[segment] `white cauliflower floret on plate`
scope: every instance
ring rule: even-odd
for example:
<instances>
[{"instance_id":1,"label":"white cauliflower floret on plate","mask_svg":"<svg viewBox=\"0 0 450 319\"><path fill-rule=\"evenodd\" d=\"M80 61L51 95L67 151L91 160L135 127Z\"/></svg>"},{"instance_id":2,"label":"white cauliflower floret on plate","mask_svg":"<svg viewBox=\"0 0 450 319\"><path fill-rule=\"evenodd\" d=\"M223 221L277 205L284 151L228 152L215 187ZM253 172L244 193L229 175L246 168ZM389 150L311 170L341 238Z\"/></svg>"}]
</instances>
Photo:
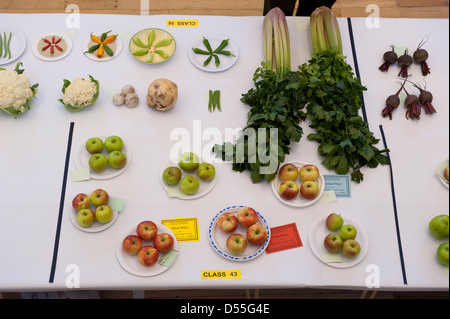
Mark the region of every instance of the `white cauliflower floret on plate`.
<instances>
[{"instance_id":1,"label":"white cauliflower floret on plate","mask_svg":"<svg viewBox=\"0 0 450 319\"><path fill-rule=\"evenodd\" d=\"M19 74L13 70L2 70L0 73L0 107L5 108L11 107L15 110L19 111L28 100L33 96L33 92L30 87L30 83L27 77L23 74Z\"/></svg>"},{"instance_id":2,"label":"white cauliflower floret on plate","mask_svg":"<svg viewBox=\"0 0 450 319\"><path fill-rule=\"evenodd\" d=\"M96 93L97 93L97 89L94 83L88 80L85 80L81 78L77 78L66 88L63 97L63 102L67 105L83 107L89 105L93 100Z\"/></svg>"}]
</instances>

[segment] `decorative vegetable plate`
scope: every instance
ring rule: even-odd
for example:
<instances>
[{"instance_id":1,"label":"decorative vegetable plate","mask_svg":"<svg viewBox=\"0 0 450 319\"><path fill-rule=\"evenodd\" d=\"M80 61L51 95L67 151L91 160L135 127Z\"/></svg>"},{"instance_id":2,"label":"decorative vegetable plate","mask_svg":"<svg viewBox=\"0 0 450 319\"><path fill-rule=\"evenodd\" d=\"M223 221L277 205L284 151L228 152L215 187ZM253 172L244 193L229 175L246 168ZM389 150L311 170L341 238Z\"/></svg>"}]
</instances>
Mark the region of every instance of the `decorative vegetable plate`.
<instances>
[{"instance_id":1,"label":"decorative vegetable plate","mask_svg":"<svg viewBox=\"0 0 450 319\"><path fill-rule=\"evenodd\" d=\"M218 228L217 223L218 218L222 213L229 212L237 214L240 209L247 206L230 206L219 212L212 220L209 225L208 236L209 241L214 251L223 257L230 260L239 262L251 260L261 255L266 249L270 241L271 232L266 220L258 211L258 223L264 226L267 231L267 238L264 244L259 246L253 245L249 243L246 249L242 255L236 256L228 252L226 245L226 241L229 235L223 232ZM232 233L239 233L245 236L247 229L239 225L238 228Z\"/></svg>"},{"instance_id":2,"label":"decorative vegetable plate","mask_svg":"<svg viewBox=\"0 0 450 319\"><path fill-rule=\"evenodd\" d=\"M217 54L220 63L218 67L215 63L215 58L211 58L209 62L206 66L204 65L206 60L210 58L208 55L196 53L192 50L196 48L202 50L207 51L207 49L203 41L204 41L203 37L197 39L190 44L188 51L188 55L190 60L193 65L202 70L208 72L221 72L227 70L233 66L236 62L239 57L239 51L237 45L231 40L225 37L221 36L204 36L208 40L212 50L213 51L220 46L223 41L228 39L228 44L222 49L225 51L229 51L234 55L229 55Z\"/></svg>"},{"instance_id":3,"label":"decorative vegetable plate","mask_svg":"<svg viewBox=\"0 0 450 319\"><path fill-rule=\"evenodd\" d=\"M351 217L341 215L344 220L344 225L351 224L357 229L357 235L355 239L361 246L360 254L354 259L347 258L341 255L342 262L326 262L327 265L337 268L350 268L360 263L367 255L369 248L369 238L367 232L363 226ZM309 232L309 240L311 249L319 260L323 261L322 255L327 254L334 255L327 252L323 243L325 238L331 231L327 229L325 223L327 216L323 216L315 220L311 226Z\"/></svg>"},{"instance_id":4,"label":"decorative vegetable plate","mask_svg":"<svg viewBox=\"0 0 450 319\"><path fill-rule=\"evenodd\" d=\"M449 188L449 181L445 178L444 173L445 168L448 166L449 166L449 159L447 159L444 161L437 167L436 172L437 175L442 184L448 188Z\"/></svg>"},{"instance_id":5,"label":"decorative vegetable plate","mask_svg":"<svg viewBox=\"0 0 450 319\"><path fill-rule=\"evenodd\" d=\"M123 240L129 235L136 235L136 229L137 225L129 228L119 237L116 248L116 255L120 265L128 272L132 274L137 276L146 277L158 275L164 272L170 268L175 260L176 256L175 257L170 264L164 266L160 264L161 259L167 254L159 254L158 262L151 266L144 266L140 264L136 255L129 255L123 250L122 245ZM178 242L175 236L171 230L167 227L161 224L157 224L158 229L158 233L167 233L171 235L174 239L174 243L173 250L179 252L179 247ZM143 241L143 246L148 245L152 245L153 241Z\"/></svg>"},{"instance_id":6,"label":"decorative vegetable plate","mask_svg":"<svg viewBox=\"0 0 450 319\"><path fill-rule=\"evenodd\" d=\"M92 40L90 34L84 41L82 45L82 49L85 56L92 60L102 62L108 61L113 59L119 55L122 50L123 46L122 42L118 37L112 42L106 44L109 49L114 53L111 55L105 50L103 53L101 58L97 57L98 49L94 50L93 52L89 53L89 49L98 44ZM103 32L93 32L91 35L96 36L100 39ZM109 32L107 36L113 35L114 34Z\"/></svg>"},{"instance_id":7,"label":"decorative vegetable plate","mask_svg":"<svg viewBox=\"0 0 450 319\"><path fill-rule=\"evenodd\" d=\"M108 164L108 166L104 171L100 172L95 172L91 170L90 175L91 179L103 180L112 178L118 176L124 172L129 166L131 162L132 156L131 146L124 140L123 141L124 144L122 152L127 156L127 160L126 164L123 168L117 169L111 168ZM73 159L76 168L79 169L85 168L89 168L89 159L92 154L88 153L85 147L85 144L88 138L86 138L83 142L79 144L78 150ZM107 136L99 136L104 142ZM108 156L108 152L104 149L102 153Z\"/></svg>"},{"instance_id":8,"label":"decorative vegetable plate","mask_svg":"<svg viewBox=\"0 0 450 319\"><path fill-rule=\"evenodd\" d=\"M215 185L217 180L217 168L215 171L215 177L210 181L204 181L198 178L196 171L189 173L182 170L181 169L182 175L181 179L187 175L191 175L197 178L199 181L200 187L196 194L190 195L184 194L181 190L179 184L172 186L166 184L163 179L163 173L165 169L171 166L179 167L178 164L170 159L168 159L162 166L160 172L160 180L163 187L169 195L170 197L174 197L187 200L197 199L205 195L211 191Z\"/></svg>"},{"instance_id":9,"label":"decorative vegetable plate","mask_svg":"<svg viewBox=\"0 0 450 319\"><path fill-rule=\"evenodd\" d=\"M0 35L2 38L2 51L1 49L2 54L0 57L0 65L8 64L14 61L20 57L24 51L26 47L26 38L24 34L20 30L13 28L8 28L4 29L0 29ZM6 47L8 47L8 41L9 43L9 47L7 50L5 47L5 37L7 40Z\"/></svg>"},{"instance_id":10,"label":"decorative vegetable plate","mask_svg":"<svg viewBox=\"0 0 450 319\"><path fill-rule=\"evenodd\" d=\"M77 223L77 213L76 211L72 211L69 215L70 215L70 219L73 225L77 228L83 231L91 233L99 232L104 230L110 227L116 220L118 216L118 212L117 211L113 211L113 218L110 222L103 224L95 220L93 224L89 227L83 227Z\"/></svg>"},{"instance_id":11,"label":"decorative vegetable plate","mask_svg":"<svg viewBox=\"0 0 450 319\"><path fill-rule=\"evenodd\" d=\"M319 177L317 181L319 188L319 193L317 197L313 199L306 199L302 197L300 193L297 196L297 197L291 200L286 200L281 197L279 193L279 189L282 182L278 173L272 182L272 190L275 196L282 202L290 206L295 207L306 207L311 205L315 203L319 200L323 193L325 188L325 181L323 175L319 172ZM297 161L288 162L294 164L299 170L302 166L310 164L305 162ZM300 187L302 182L299 176L296 181L297 185Z\"/></svg>"},{"instance_id":12,"label":"decorative vegetable plate","mask_svg":"<svg viewBox=\"0 0 450 319\"><path fill-rule=\"evenodd\" d=\"M148 64L157 64L168 61L174 54L176 50L176 42L174 37L168 32L164 30L156 28L150 28L139 31L131 37L129 44L129 50L133 57L139 61Z\"/></svg>"},{"instance_id":13,"label":"decorative vegetable plate","mask_svg":"<svg viewBox=\"0 0 450 319\"><path fill-rule=\"evenodd\" d=\"M63 33L59 32L46 32L39 37L35 39L32 46L32 50L34 55L39 59L46 61L56 61L60 60L64 58L71 52L72 48L72 42L71 38L67 35Z\"/></svg>"}]
</instances>

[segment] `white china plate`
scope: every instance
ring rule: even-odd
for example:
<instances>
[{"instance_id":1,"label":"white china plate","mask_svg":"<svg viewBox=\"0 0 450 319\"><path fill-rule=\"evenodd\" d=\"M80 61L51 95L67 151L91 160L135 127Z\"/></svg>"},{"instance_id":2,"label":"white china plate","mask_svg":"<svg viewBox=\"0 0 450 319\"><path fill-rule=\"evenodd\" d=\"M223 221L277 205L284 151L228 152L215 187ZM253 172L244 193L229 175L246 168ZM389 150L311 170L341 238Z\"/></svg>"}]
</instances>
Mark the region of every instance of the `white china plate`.
<instances>
[{"instance_id":1,"label":"white china plate","mask_svg":"<svg viewBox=\"0 0 450 319\"><path fill-rule=\"evenodd\" d=\"M11 32L12 32L11 40L10 44L11 58L5 57L7 58L0 57L0 65L5 65L14 61L20 57L24 51L26 47L26 38L22 31L14 28L8 28L4 29L0 28L0 33L2 36L2 40L5 32L8 39ZM3 47L3 53L5 52Z\"/></svg>"},{"instance_id":2,"label":"white china plate","mask_svg":"<svg viewBox=\"0 0 450 319\"><path fill-rule=\"evenodd\" d=\"M248 243L248 245L243 255L236 256L230 253L226 245L226 240L230 234L224 233L218 228L217 223L218 218L222 213L229 212L237 214L239 210L246 206L230 206L219 212L212 220L209 225L208 234L208 238L213 250L221 256L229 260L241 262L242 261L249 261L261 255L266 249L270 241L271 234L270 229L266 220L258 211L258 222L266 228L268 236L265 243L259 246ZM248 229L238 225L238 228L232 233L238 233L245 236Z\"/></svg>"},{"instance_id":3,"label":"white china plate","mask_svg":"<svg viewBox=\"0 0 450 319\"><path fill-rule=\"evenodd\" d=\"M203 65L205 61L209 56L208 55L198 54L193 52L192 48L198 48L207 51L207 50L203 42L203 36L192 42L188 49L188 55L190 60L193 65L202 70L208 72L221 72L226 70L232 67L236 62L239 57L239 51L237 46L230 38L227 46L223 50L229 51L235 55L235 57L220 54L219 57L220 63L218 67L215 65L215 61L214 57L205 68ZM209 42L213 51L220 45L223 40L228 39L227 37L219 36L208 36L204 36Z\"/></svg>"},{"instance_id":4,"label":"white china plate","mask_svg":"<svg viewBox=\"0 0 450 319\"><path fill-rule=\"evenodd\" d=\"M129 166L131 162L132 158L132 153L131 148L127 142L123 139L124 146L122 151L127 157L127 163L123 168L119 169L115 169L108 166L104 171L98 172L90 171L90 176L92 179L103 180L112 178L118 176L124 172ZM77 169L89 168L89 159L92 154L88 153L85 147L85 144L88 139L87 137L84 141L79 144L77 151L73 157L74 163ZM105 141L108 136L97 136L100 138L105 142ZM104 149L102 153L108 156L108 152Z\"/></svg>"},{"instance_id":5,"label":"white china plate","mask_svg":"<svg viewBox=\"0 0 450 319\"><path fill-rule=\"evenodd\" d=\"M117 37L113 43L116 44L116 49L113 56L111 56L107 53L105 51L102 58L98 58L96 54L89 53L83 54L87 57L92 60L100 62L103 62L111 60L118 56L121 53L123 46L121 39ZM89 50L90 46L91 39L90 34L84 41L82 47L82 51L83 53ZM100 38L103 32L93 32L92 34L98 36L96 37ZM108 33L108 37L109 36L114 34L115 33L112 32Z\"/></svg>"},{"instance_id":6,"label":"white china plate","mask_svg":"<svg viewBox=\"0 0 450 319\"><path fill-rule=\"evenodd\" d=\"M162 258L163 254L159 253L159 258L157 263L151 266L144 266L139 263L137 255L129 255L123 250L122 245L123 240L129 235L137 235L136 230L137 224L129 228L119 237L116 248L116 252L117 258L121 266L128 272L132 274L137 276L146 277L158 275L169 269L173 264L176 258L174 260L168 267L159 264L159 260ZM176 238L172 231L167 227L161 224L156 224L158 228L158 233L167 233L171 235L174 239L174 245L173 250L179 251L179 246ZM153 241L143 241L143 246L148 245L153 245Z\"/></svg>"},{"instance_id":7,"label":"white china plate","mask_svg":"<svg viewBox=\"0 0 450 319\"><path fill-rule=\"evenodd\" d=\"M83 231L91 233L99 232L104 230L110 227L116 220L118 216L118 212L117 211L113 211L113 218L110 222L103 224L95 220L93 224L89 227L84 227L78 224L77 219L77 212L73 210L73 211L70 212L70 219L73 225L77 228Z\"/></svg>"},{"instance_id":8,"label":"white china plate","mask_svg":"<svg viewBox=\"0 0 450 319\"><path fill-rule=\"evenodd\" d=\"M345 258L341 253L342 262L330 262L326 264L332 267L339 268L350 268L360 263L367 255L369 247L369 240L368 233L362 225L352 218L348 216L341 215L344 220L344 225L352 224L357 230L357 235L355 239L361 246L360 254L354 259ZM325 222L328 215L326 215L315 220L311 226L309 232L309 237L310 247L318 259L322 261L322 253L328 253L323 244L325 238L331 231L327 229Z\"/></svg>"},{"instance_id":9,"label":"white china plate","mask_svg":"<svg viewBox=\"0 0 450 319\"><path fill-rule=\"evenodd\" d=\"M319 193L317 197L313 199L306 199L301 196L300 191L297 197L291 200L286 200L281 197L279 193L279 189L282 181L279 177L278 172L272 183L272 190L275 196L282 202L290 206L295 207L306 207L311 205L315 203L319 200L323 193L325 189L325 181L323 176L319 171L319 177L317 181L319 188ZM309 165L310 163L303 162L299 161L289 161L293 164L299 169L305 165ZM299 176L295 182L299 185L299 189L302 183L302 182Z\"/></svg>"},{"instance_id":10,"label":"white china plate","mask_svg":"<svg viewBox=\"0 0 450 319\"><path fill-rule=\"evenodd\" d=\"M32 50L34 55L38 58L44 61L57 61L62 59L66 57L71 51L73 46L71 38L67 35L63 33L59 32L47 32L36 38L33 43ZM63 39L67 44L67 48L65 52L63 54L56 57L46 57L40 54L38 50L38 46L40 41L44 38L48 36L52 36L54 35L57 39L58 38L62 37Z\"/></svg>"},{"instance_id":11,"label":"white china plate","mask_svg":"<svg viewBox=\"0 0 450 319\"><path fill-rule=\"evenodd\" d=\"M188 172L181 170L182 174L182 178L187 175L191 175L195 177L199 180L199 185L200 183L199 189L196 194L191 195L177 196L176 198L188 200L196 199L201 197L205 195L211 191L215 185L217 180L217 167L215 173L215 177L210 181L204 181L199 178L196 171ZM177 163L173 162L170 158L162 165L160 172L160 181L165 191L169 193L169 187L177 187L179 190L179 184L174 186L170 186L165 183L163 179L163 173L166 168L173 166L179 167ZM180 193L182 193L181 191L180 189Z\"/></svg>"}]
</instances>

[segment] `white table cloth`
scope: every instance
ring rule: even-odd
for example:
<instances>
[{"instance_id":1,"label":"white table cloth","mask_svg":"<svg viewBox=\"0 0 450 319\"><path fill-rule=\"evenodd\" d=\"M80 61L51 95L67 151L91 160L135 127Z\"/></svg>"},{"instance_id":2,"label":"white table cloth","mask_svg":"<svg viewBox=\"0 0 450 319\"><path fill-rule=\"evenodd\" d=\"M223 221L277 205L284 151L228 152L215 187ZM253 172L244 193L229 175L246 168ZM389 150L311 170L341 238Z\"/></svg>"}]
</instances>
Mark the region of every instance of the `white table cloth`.
<instances>
[{"instance_id":1,"label":"white table cloth","mask_svg":"<svg viewBox=\"0 0 450 319\"><path fill-rule=\"evenodd\" d=\"M205 133L207 128L218 128L224 136L226 128L239 128L245 125L248 108L240 102L240 96L252 87L252 75L263 59L262 17L152 16L81 15L71 54L58 62L43 62L33 55L29 45L43 32L67 30L65 14L0 14L0 26L14 26L26 34L27 49L18 60L23 62L25 73L32 83L39 83L39 91L28 112L16 119L0 113L0 290L11 291L61 290L68 288L66 281L73 273L73 264L79 271L80 289L134 289L319 287L367 289L366 279L379 270L380 289L392 289L448 290L448 275L434 258L438 241L430 236L427 229L429 220L437 214L448 214L448 189L437 180L434 170L448 155L449 136L448 55L448 20L381 19L380 28L369 29L364 18L350 19L362 83L369 88L364 97L368 122L376 137L381 138L380 124L384 130L392 161L399 231L396 226L389 166L363 170L364 180L361 184L351 183L351 198L338 198L337 202L321 203L302 209L289 207L276 199L268 183L252 184L248 173L235 173L227 163L217 164L217 183L210 193L194 201L169 198L160 183L161 166L179 140L169 138L175 128L184 128L190 133L192 148L197 142L195 132ZM235 262L224 259L212 250L207 238L208 224L218 212L231 205L252 206L267 219L270 227L296 223L304 247L263 255L248 262ZM125 230L145 219L156 220L198 216L200 241L180 243L178 258L166 272L154 277L139 277L126 272L116 258L116 244ZM430 38L425 47L430 53L431 74L426 78L427 88L434 93L437 115L421 117L420 121L405 120L403 107L396 110L393 121L380 117L386 97L397 90L395 67L387 75L378 70L382 55L391 44L412 49L430 32ZM321 262L312 252L307 236L313 221L331 212L351 216L364 226L371 240L367 257L359 265L346 269L336 269ZM71 181L70 176L80 143L95 135L120 135L132 148L132 163L124 173L110 180ZM72 197L81 192L89 192L102 187L112 196L125 199L124 209L111 227L99 233L86 233L74 227L69 219ZM188 57L191 43L202 35L218 34L235 42L239 49L239 59L231 69L220 73L206 73L193 66ZM135 60L128 51L129 36L148 27L164 28L176 38L177 52L168 62L158 65L145 65ZM78 113L67 112L57 100L62 97L63 79L71 80L89 75L100 81L101 93L95 106ZM124 49L119 56L108 62L96 62L82 56L82 43L91 31L121 32ZM179 96L176 106L168 113L151 110L145 104L146 89L152 81L163 76L178 84ZM309 19L288 16L291 45L292 68L308 61L312 50L309 31L302 27ZM307 140L308 121L302 124L304 135L299 144L292 144L292 151L285 161L296 160L316 163L324 174L335 174L321 165L316 143ZM109 95L127 84L134 85L141 100L135 109L114 106ZM241 270L242 279L201 279L201 270L234 270ZM348 19L339 19L347 61L354 66ZM209 90L221 90L223 112L208 113L206 95ZM167 27L168 19L198 20L198 27ZM63 179L71 124L73 128L66 184ZM205 135L200 146L195 149L207 153L213 140ZM63 208L60 232L57 236L58 216L62 198ZM397 234L401 237L404 266L403 272ZM414 80L421 80L417 66L413 66ZM53 260L55 272L51 275Z\"/></svg>"}]
</instances>

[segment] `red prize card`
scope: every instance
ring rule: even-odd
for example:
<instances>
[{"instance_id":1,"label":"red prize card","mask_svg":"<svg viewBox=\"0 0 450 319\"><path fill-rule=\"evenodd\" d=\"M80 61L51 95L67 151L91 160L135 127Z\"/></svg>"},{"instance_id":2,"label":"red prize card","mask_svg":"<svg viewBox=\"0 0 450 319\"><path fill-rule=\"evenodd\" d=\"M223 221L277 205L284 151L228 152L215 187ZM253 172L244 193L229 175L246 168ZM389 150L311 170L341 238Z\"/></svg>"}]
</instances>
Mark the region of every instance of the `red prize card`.
<instances>
[{"instance_id":1,"label":"red prize card","mask_svg":"<svg viewBox=\"0 0 450 319\"><path fill-rule=\"evenodd\" d=\"M266 253L272 253L280 251L286 250L303 246L302 242L295 223L291 223L293 224L289 224L272 228L271 229L271 236L270 241L266 249Z\"/></svg>"}]
</instances>

